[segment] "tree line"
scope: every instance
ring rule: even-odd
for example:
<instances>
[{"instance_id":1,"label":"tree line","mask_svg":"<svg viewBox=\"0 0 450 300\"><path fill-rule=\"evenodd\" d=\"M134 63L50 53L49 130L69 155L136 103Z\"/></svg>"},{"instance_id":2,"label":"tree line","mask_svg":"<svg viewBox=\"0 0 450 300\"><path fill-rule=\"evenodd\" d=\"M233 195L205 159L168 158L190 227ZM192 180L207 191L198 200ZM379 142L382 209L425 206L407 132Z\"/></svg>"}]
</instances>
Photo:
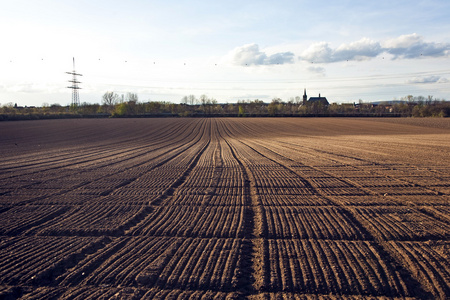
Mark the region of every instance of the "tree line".
<instances>
[{"instance_id":1,"label":"tree line","mask_svg":"<svg viewBox=\"0 0 450 300\"><path fill-rule=\"evenodd\" d=\"M223 117L275 117L279 116L290 117L335 116L345 116L426 117L450 117L450 102L440 99L436 99L431 96L426 97L422 96L415 97L411 95L404 97L397 101L374 103L365 103L360 100L356 103L349 103L324 105L323 103L303 103L302 98L298 96L285 101L279 98L275 98L269 103L258 100L240 100L235 103L220 103L215 99L202 94L199 98L193 95L183 96L179 103L160 101L139 101L137 93L129 93L121 95L107 91L102 97L101 104L82 103L78 106L62 106L58 104L45 104L40 107L21 107L8 103L0 107L0 120L17 119L59 118L72 117Z\"/></svg>"}]
</instances>

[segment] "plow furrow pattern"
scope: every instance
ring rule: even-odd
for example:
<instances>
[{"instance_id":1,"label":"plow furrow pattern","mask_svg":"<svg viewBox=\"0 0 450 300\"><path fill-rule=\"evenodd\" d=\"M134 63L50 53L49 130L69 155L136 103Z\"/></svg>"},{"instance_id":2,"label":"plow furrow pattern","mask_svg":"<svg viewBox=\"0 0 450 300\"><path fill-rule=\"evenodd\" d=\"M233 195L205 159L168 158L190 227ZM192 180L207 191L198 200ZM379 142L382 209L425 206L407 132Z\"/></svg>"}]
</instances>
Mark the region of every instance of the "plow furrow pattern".
<instances>
[{"instance_id":1,"label":"plow furrow pattern","mask_svg":"<svg viewBox=\"0 0 450 300\"><path fill-rule=\"evenodd\" d=\"M85 274L83 282L88 285L100 286L110 284L123 286L148 287L158 287L164 289L196 289L205 290L209 289L227 291L232 290L237 281L240 262L239 255L242 242L238 239L195 239L155 237L151 238L132 238L118 251L109 259L104 262L89 274ZM78 272L89 269L80 264ZM72 277L77 278L72 273Z\"/></svg>"},{"instance_id":2,"label":"plow furrow pattern","mask_svg":"<svg viewBox=\"0 0 450 300\"><path fill-rule=\"evenodd\" d=\"M79 235L83 236L90 235L94 236L101 235L113 235L111 236L123 235L124 231L134 224L140 219L150 213L151 208L145 206L127 205L110 205L98 204L96 205L87 205L75 208L43 225L33 228L30 232L39 235Z\"/></svg>"},{"instance_id":3,"label":"plow furrow pattern","mask_svg":"<svg viewBox=\"0 0 450 300\"><path fill-rule=\"evenodd\" d=\"M156 210L151 217L141 224L130 233L134 235L157 236L174 236L197 237L242 237L243 231L243 220L245 212L245 208L241 206L186 206L176 205L178 206L161 207Z\"/></svg>"},{"instance_id":4,"label":"plow furrow pattern","mask_svg":"<svg viewBox=\"0 0 450 300\"><path fill-rule=\"evenodd\" d=\"M14 299L360 299L449 298L450 166L450 119L447 127L412 126L417 121L328 118L175 118L137 119L97 119L30 121L13 123L0 121L0 298Z\"/></svg>"},{"instance_id":5,"label":"plow furrow pattern","mask_svg":"<svg viewBox=\"0 0 450 300\"><path fill-rule=\"evenodd\" d=\"M102 158L95 157L89 161L95 166L95 168L85 165L82 160L76 162L77 173L71 170L69 175L66 170L63 174L54 170L50 170L50 178L46 177L47 168L43 172L38 169L39 176L32 174L26 174L25 177L31 177L27 182L32 182L34 184L26 186L29 190L35 186L41 188L41 184L45 184L48 182L56 182L55 185L61 188L62 184L58 185L58 180L80 176L85 179L90 178L79 184L74 186L72 185L68 190L78 189L80 194L86 194L94 196L100 196L105 195L119 188L132 182L139 176L151 169L159 166L173 159L176 164L183 166L178 161L182 153L191 146L195 145L201 135L201 130L194 131L178 140L178 143L171 142L170 145L166 142L161 146L159 152L152 152L146 148L145 153L151 152L151 154L143 157L143 154L135 154L133 150L125 150L131 154L123 153L116 156L117 163L110 161L104 163ZM44 192L40 191L41 197L35 199L39 200L47 196L64 193L65 191L56 192L49 189ZM17 189L3 194L13 196L17 193ZM131 162L134 157L139 157L139 163ZM131 170L136 168L141 170L136 172L133 177ZM187 137L189 142L183 145L183 143ZM182 155L181 160L186 159L186 155ZM118 166L125 161L124 167ZM195 129L198 123L190 129ZM173 144L177 146L166 148ZM62 166L67 168L71 164ZM32 195L27 201L34 198ZM90 175L87 178L86 174Z\"/></svg>"},{"instance_id":6,"label":"plow furrow pattern","mask_svg":"<svg viewBox=\"0 0 450 300\"><path fill-rule=\"evenodd\" d=\"M371 231L374 237L380 240L417 240L444 239L448 238L450 233L450 225L442 222L435 218L429 216L413 208L405 207L356 207L352 209L357 219L361 221L369 231Z\"/></svg>"},{"instance_id":7,"label":"plow furrow pattern","mask_svg":"<svg viewBox=\"0 0 450 300\"><path fill-rule=\"evenodd\" d=\"M19 234L28 229L46 222L63 214L69 210L69 207L61 206L16 206L5 212L0 214L0 235L15 235Z\"/></svg>"},{"instance_id":8,"label":"plow furrow pattern","mask_svg":"<svg viewBox=\"0 0 450 300\"><path fill-rule=\"evenodd\" d=\"M242 299L242 294L230 292L232 293L197 290L199 291L170 289L171 290L164 290L156 288L150 289L126 287L122 288L103 286L105 287L91 287L61 288L40 288L32 292L21 298L27 300L50 299L78 300L114 299L156 299L160 300L167 299L212 299L219 300ZM17 291L10 290L3 294L8 297L10 294L13 299L19 292Z\"/></svg>"},{"instance_id":9,"label":"plow furrow pattern","mask_svg":"<svg viewBox=\"0 0 450 300\"><path fill-rule=\"evenodd\" d=\"M357 225L353 223L344 210L336 207L269 207L262 207L263 218L267 226L267 232L263 237L272 238L321 239L349 240L364 239L368 238L360 229Z\"/></svg>"},{"instance_id":10,"label":"plow furrow pattern","mask_svg":"<svg viewBox=\"0 0 450 300\"><path fill-rule=\"evenodd\" d=\"M431 293L434 297L443 299L448 297L450 294L450 264L448 259L450 252L450 243L446 242L389 242L386 248L396 257L407 266L414 278L423 284L426 290Z\"/></svg>"},{"instance_id":11,"label":"plow furrow pattern","mask_svg":"<svg viewBox=\"0 0 450 300\"><path fill-rule=\"evenodd\" d=\"M41 285L47 283L51 283L55 277L69 267L86 254L102 247L108 241L104 238L88 237L78 238L80 237L17 237L7 241L7 245L0 247L0 283L9 285L16 284Z\"/></svg>"},{"instance_id":12,"label":"plow furrow pattern","mask_svg":"<svg viewBox=\"0 0 450 300\"><path fill-rule=\"evenodd\" d=\"M307 294L311 293L326 294L331 293L341 295L346 294L398 296L408 296L408 291L404 289L406 285L395 271L389 268L372 243L368 242L300 240L275 240L269 239L264 244L269 257L266 274L264 280L265 284L262 288L268 290L298 292Z\"/></svg>"},{"instance_id":13,"label":"plow furrow pattern","mask_svg":"<svg viewBox=\"0 0 450 300\"><path fill-rule=\"evenodd\" d=\"M327 199L318 195L310 194L312 195L289 195L281 194L272 195L258 194L258 204L265 206L323 206L330 205L334 204Z\"/></svg>"},{"instance_id":14,"label":"plow furrow pattern","mask_svg":"<svg viewBox=\"0 0 450 300\"><path fill-rule=\"evenodd\" d=\"M213 195L215 196L209 195L178 195L173 197L169 204L172 205L176 205L185 206L189 205L194 206L245 206L245 197L242 195Z\"/></svg>"}]
</instances>

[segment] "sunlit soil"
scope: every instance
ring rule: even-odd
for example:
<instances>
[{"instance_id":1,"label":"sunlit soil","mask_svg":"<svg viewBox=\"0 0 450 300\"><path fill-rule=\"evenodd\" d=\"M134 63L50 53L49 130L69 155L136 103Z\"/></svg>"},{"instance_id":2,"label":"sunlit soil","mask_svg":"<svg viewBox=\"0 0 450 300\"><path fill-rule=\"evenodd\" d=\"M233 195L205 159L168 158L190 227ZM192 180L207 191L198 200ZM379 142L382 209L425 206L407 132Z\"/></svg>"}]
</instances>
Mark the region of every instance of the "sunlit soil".
<instances>
[{"instance_id":1,"label":"sunlit soil","mask_svg":"<svg viewBox=\"0 0 450 300\"><path fill-rule=\"evenodd\" d=\"M246 298L255 299L352 298L450 298L450 119L241 118L219 119L181 119L107 119L49 120L0 123L0 298L47 299L85 299L112 298L135 299L213 299Z\"/></svg>"}]
</instances>

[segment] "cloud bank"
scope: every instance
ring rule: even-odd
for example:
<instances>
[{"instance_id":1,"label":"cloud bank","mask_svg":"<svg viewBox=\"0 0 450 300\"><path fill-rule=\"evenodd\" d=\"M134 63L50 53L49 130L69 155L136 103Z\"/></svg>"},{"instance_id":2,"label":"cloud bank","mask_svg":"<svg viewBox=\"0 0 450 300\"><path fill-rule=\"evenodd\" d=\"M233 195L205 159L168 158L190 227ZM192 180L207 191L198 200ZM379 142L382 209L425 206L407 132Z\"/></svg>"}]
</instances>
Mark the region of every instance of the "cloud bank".
<instances>
[{"instance_id":1,"label":"cloud bank","mask_svg":"<svg viewBox=\"0 0 450 300\"><path fill-rule=\"evenodd\" d=\"M397 38L387 40L383 42L379 42L366 38L360 40L349 44L343 44L334 49L330 47L330 43L324 42L314 43L299 56L300 60L308 61L316 63L329 63L352 60L357 61L371 59L383 53L387 53L392 54L394 59L411 59L423 57L437 57L448 56L450 53L450 44L427 42L424 41L423 37L415 33L407 35L403 35Z\"/></svg>"},{"instance_id":2,"label":"cloud bank","mask_svg":"<svg viewBox=\"0 0 450 300\"><path fill-rule=\"evenodd\" d=\"M321 67L315 67L311 66L306 69L309 71L309 72L319 74L324 75L325 72L325 68Z\"/></svg>"},{"instance_id":3,"label":"cloud bank","mask_svg":"<svg viewBox=\"0 0 450 300\"><path fill-rule=\"evenodd\" d=\"M429 42L424 42L423 37L415 33L408 35L403 35L397 38L388 40L384 43L384 47L385 51L389 53L394 55L394 58L405 58L409 59L421 57L425 56L436 57L445 56L450 53L450 44L437 43Z\"/></svg>"},{"instance_id":4,"label":"cloud bank","mask_svg":"<svg viewBox=\"0 0 450 300\"><path fill-rule=\"evenodd\" d=\"M450 44L446 43L425 42L423 37L415 33L381 41L377 41L367 38L363 38L357 41L341 45L334 49L328 42L323 42L313 43L298 56L296 57L293 52L283 52L275 53L270 55L265 52L260 50L259 45L254 43L241 46L234 49L226 55L226 60L234 65L245 66L275 65L292 64L297 60L301 61L324 64L347 61L360 61L372 59L384 53L389 54L392 59L414 59L428 57L444 57L450 55ZM315 68L308 71L318 73L324 73L324 68L319 69Z\"/></svg>"},{"instance_id":5,"label":"cloud bank","mask_svg":"<svg viewBox=\"0 0 450 300\"><path fill-rule=\"evenodd\" d=\"M421 77L416 77L410 80L408 80L408 83L413 84L420 84L439 83L447 83L448 81L448 79L440 76L436 76L435 75L431 76Z\"/></svg>"},{"instance_id":6,"label":"cloud bank","mask_svg":"<svg viewBox=\"0 0 450 300\"><path fill-rule=\"evenodd\" d=\"M268 55L264 52L260 51L258 44L248 44L243 46L235 48L229 55L231 60L233 64L238 65L244 66L255 65L263 65L286 64L290 64L294 62L295 55L291 52L282 52Z\"/></svg>"},{"instance_id":7,"label":"cloud bank","mask_svg":"<svg viewBox=\"0 0 450 300\"><path fill-rule=\"evenodd\" d=\"M382 51L381 43L365 38L349 44L343 44L333 50L327 42L321 42L313 44L301 54L300 59L317 63L329 63L350 60L365 60L379 55Z\"/></svg>"}]
</instances>

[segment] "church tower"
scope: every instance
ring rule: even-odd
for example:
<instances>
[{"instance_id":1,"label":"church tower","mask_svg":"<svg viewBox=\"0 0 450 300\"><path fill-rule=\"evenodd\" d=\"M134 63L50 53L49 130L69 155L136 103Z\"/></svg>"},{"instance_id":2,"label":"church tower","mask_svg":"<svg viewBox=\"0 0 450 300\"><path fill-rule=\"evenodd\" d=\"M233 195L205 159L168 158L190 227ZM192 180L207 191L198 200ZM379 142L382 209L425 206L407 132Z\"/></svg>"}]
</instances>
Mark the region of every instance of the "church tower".
<instances>
[{"instance_id":1,"label":"church tower","mask_svg":"<svg viewBox=\"0 0 450 300\"><path fill-rule=\"evenodd\" d=\"M307 104L307 100L306 87L304 90L303 101L303 105L306 105Z\"/></svg>"}]
</instances>

